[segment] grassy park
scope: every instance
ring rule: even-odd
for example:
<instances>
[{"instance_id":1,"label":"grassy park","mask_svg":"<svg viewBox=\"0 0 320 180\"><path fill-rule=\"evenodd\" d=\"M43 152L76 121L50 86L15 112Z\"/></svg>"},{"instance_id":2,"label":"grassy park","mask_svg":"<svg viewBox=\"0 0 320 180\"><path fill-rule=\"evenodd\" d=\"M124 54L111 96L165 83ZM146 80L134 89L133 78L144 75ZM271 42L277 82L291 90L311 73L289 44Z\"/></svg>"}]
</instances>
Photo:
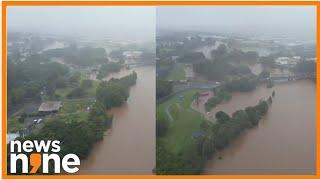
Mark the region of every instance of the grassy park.
<instances>
[{"instance_id":1,"label":"grassy park","mask_svg":"<svg viewBox=\"0 0 320 180\"><path fill-rule=\"evenodd\" d=\"M177 95L166 101L162 103L157 106L157 116L161 116L165 118L169 119L170 123L168 130L165 136L160 139L168 149L173 153L177 153L177 154L181 152L187 148L193 145L192 133L200 130L200 124L204 119L201 114L193 110L190 106L194 98L195 94L202 90L189 90Z\"/></svg>"},{"instance_id":2,"label":"grassy park","mask_svg":"<svg viewBox=\"0 0 320 180\"><path fill-rule=\"evenodd\" d=\"M167 77L166 79L168 80L177 81L181 80L185 80L186 76L185 78L186 74L183 68L184 67L179 66L175 66L170 72Z\"/></svg>"}]
</instances>

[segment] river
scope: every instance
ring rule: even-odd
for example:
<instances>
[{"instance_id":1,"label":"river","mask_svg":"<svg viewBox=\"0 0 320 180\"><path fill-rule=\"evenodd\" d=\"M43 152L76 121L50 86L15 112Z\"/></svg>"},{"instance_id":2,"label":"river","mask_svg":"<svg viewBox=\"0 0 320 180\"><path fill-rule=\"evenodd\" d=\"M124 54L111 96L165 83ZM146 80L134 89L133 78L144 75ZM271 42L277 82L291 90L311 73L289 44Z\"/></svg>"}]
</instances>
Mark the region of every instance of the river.
<instances>
[{"instance_id":1,"label":"river","mask_svg":"<svg viewBox=\"0 0 320 180\"><path fill-rule=\"evenodd\" d=\"M96 144L90 153L89 157L81 162L80 170L79 174L96 175L103 175L148 174L152 174L152 170L155 165L155 93L155 67L148 66L134 68L129 70L123 69L119 72L111 75L106 79L115 78L119 78L129 74L134 70L137 72L137 82L130 90L130 95L127 103L120 107L111 109L109 113L114 116L112 128L108 130L104 139Z\"/></svg>"},{"instance_id":2,"label":"river","mask_svg":"<svg viewBox=\"0 0 320 180\"><path fill-rule=\"evenodd\" d=\"M212 110L211 114L215 114L216 112L221 110L230 114L240 109L250 106L256 105L260 99L269 97L274 89L276 94L272 104L266 116L260 122L258 126L247 131L234 140L231 144L208 161L205 167L204 174L310 174L315 174L315 106L316 90L314 82L303 80L302 81L290 82L275 85L275 87L268 89L264 87L258 87L255 91L244 93L233 93L232 98L229 102L223 103L217 106Z\"/></svg>"}]
</instances>

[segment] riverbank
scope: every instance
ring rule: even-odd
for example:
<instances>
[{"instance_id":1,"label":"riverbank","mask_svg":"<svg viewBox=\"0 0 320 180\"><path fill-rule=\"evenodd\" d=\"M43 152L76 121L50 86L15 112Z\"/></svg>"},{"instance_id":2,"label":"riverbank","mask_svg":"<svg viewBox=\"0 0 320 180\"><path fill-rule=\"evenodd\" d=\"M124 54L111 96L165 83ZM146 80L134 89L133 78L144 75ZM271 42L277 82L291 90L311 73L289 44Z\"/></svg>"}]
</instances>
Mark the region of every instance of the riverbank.
<instances>
[{"instance_id":1,"label":"riverbank","mask_svg":"<svg viewBox=\"0 0 320 180\"><path fill-rule=\"evenodd\" d=\"M81 163L79 174L88 174L103 175L108 174L112 175L127 174L151 174L155 164L155 129L150 127L155 127L155 74L155 68L152 66L143 66L129 70L123 69L120 72L112 74L103 80L108 80L112 78L117 78L122 77L134 71L137 73L137 80L135 85L130 88L130 95L127 101L123 106L111 109L109 113L113 115L113 123L111 128L107 132L107 136L95 145L87 159L83 160Z\"/></svg>"},{"instance_id":2,"label":"riverbank","mask_svg":"<svg viewBox=\"0 0 320 180\"><path fill-rule=\"evenodd\" d=\"M315 83L306 80L277 84L271 89L263 87L257 87L255 91L244 93L233 93L231 101L219 104L211 111L212 115L221 110L229 114L239 109L254 105L263 97L268 97L274 88L276 94L269 112L263 118L258 126L244 133L237 138L226 148L207 162L204 170L204 174L295 174L314 174L315 170Z\"/></svg>"},{"instance_id":3,"label":"riverbank","mask_svg":"<svg viewBox=\"0 0 320 180\"><path fill-rule=\"evenodd\" d=\"M232 93L232 100L220 103L208 113L205 110L205 103L213 95L212 92L205 93L203 90L190 90L176 95L157 105L157 118L163 119L170 115L168 129L165 135L158 138L157 148L160 147L159 152L160 155L166 154L177 161L183 161L184 157L195 158L196 164L190 165L200 167L204 160L203 174L222 174L226 175L233 174L313 174L314 170L314 146L315 134L314 130L315 116L315 108L305 108L308 107L315 107L315 84L311 81L305 80L282 83L276 83L273 88L267 88L262 85L250 92L238 92ZM216 152L212 158L200 160L198 156L193 156L194 147L197 147L197 139L206 134L203 128L206 127L205 120L215 123L215 114L220 111L224 111L231 116L235 112L250 106L255 106L262 100L267 100L271 95L275 89L275 98L273 98L268 112L260 121L259 125L244 131L238 135L235 139L231 140L229 145L221 150ZM188 165L183 163L170 164L170 159L165 160L158 155L161 170L156 170L161 174L188 174ZM194 99L196 94L201 92L209 95L200 97L198 103ZM290 148L290 152L285 150ZM210 122L208 125L213 126Z\"/></svg>"}]
</instances>

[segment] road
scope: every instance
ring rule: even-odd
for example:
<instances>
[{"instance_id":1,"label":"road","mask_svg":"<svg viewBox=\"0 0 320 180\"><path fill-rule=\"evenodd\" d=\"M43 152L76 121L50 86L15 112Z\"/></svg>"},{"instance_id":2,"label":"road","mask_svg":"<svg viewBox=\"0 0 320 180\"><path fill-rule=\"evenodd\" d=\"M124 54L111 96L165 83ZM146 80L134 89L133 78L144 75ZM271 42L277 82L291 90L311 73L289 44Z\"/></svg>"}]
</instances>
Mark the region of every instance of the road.
<instances>
[{"instance_id":1,"label":"road","mask_svg":"<svg viewBox=\"0 0 320 180\"><path fill-rule=\"evenodd\" d=\"M220 86L220 83L218 82L212 82L208 81L206 82L202 82L190 81L192 82L180 83L175 83L174 86L173 90L174 92L178 92L190 89L212 89Z\"/></svg>"},{"instance_id":2,"label":"road","mask_svg":"<svg viewBox=\"0 0 320 180\"><path fill-rule=\"evenodd\" d=\"M170 122L174 121L174 120L171 114L169 108L173 105L171 104L168 106L167 106L165 111L167 116L168 116L168 117L170 121Z\"/></svg>"}]
</instances>

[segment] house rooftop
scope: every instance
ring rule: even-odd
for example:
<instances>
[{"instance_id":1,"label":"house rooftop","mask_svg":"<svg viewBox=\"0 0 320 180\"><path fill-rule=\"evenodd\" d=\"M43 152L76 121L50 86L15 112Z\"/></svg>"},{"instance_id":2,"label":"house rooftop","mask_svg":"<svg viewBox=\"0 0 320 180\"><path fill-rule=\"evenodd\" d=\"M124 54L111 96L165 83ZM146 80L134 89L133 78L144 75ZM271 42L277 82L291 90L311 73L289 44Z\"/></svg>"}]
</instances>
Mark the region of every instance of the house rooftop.
<instances>
[{"instance_id":1,"label":"house rooftop","mask_svg":"<svg viewBox=\"0 0 320 180\"><path fill-rule=\"evenodd\" d=\"M40 106L38 110L40 112L49 112L58 111L62 106L62 102L60 101L46 101L48 102L43 102Z\"/></svg>"}]
</instances>

